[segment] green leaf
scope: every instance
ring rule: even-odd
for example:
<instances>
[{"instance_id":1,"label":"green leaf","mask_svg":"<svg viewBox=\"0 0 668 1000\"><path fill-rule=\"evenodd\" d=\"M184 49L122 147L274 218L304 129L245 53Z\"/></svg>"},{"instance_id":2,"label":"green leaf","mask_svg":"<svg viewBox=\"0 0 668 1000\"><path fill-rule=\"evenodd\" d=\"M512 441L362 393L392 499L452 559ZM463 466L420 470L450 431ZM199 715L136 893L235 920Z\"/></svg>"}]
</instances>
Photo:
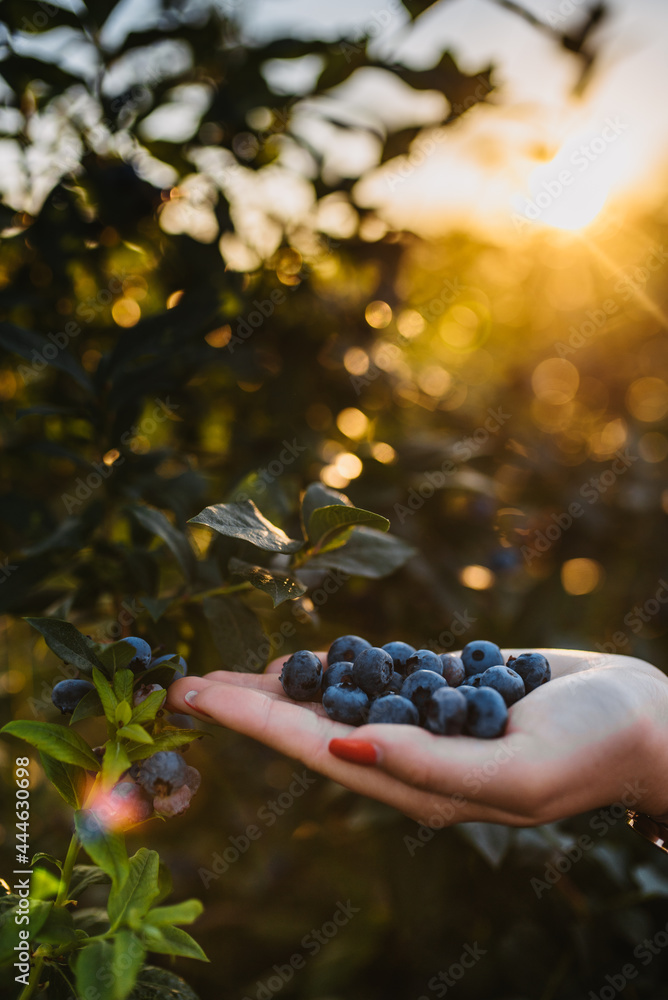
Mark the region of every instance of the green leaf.
<instances>
[{"instance_id":1,"label":"green leaf","mask_svg":"<svg viewBox=\"0 0 668 1000\"><path fill-rule=\"evenodd\" d=\"M158 907L151 909L147 916L147 921L155 925L172 924L189 924L194 922L202 913L204 909L203 905L199 899L191 899L170 906Z\"/></svg>"},{"instance_id":2,"label":"green leaf","mask_svg":"<svg viewBox=\"0 0 668 1000\"><path fill-rule=\"evenodd\" d=\"M68 897L74 899L78 899L85 889L92 885L101 884L109 884L111 880L108 874L96 865L75 865L73 871L72 879L70 887L68 891Z\"/></svg>"},{"instance_id":3,"label":"green leaf","mask_svg":"<svg viewBox=\"0 0 668 1000\"><path fill-rule=\"evenodd\" d=\"M132 709L128 701L124 700L117 704L115 712L115 722L117 726L124 726L129 722L132 716Z\"/></svg>"},{"instance_id":4,"label":"green leaf","mask_svg":"<svg viewBox=\"0 0 668 1000\"><path fill-rule=\"evenodd\" d=\"M340 532L354 525L363 525L386 532L390 526L389 520L382 516L363 509L336 504L316 509L311 515L308 525L308 538L313 545L322 544Z\"/></svg>"},{"instance_id":5,"label":"green leaf","mask_svg":"<svg viewBox=\"0 0 668 1000\"><path fill-rule=\"evenodd\" d=\"M395 536L386 534L364 527L357 527L344 546L338 547L315 556L307 562L309 569L322 568L337 569L350 574L375 579L383 577L395 571L416 553L414 548Z\"/></svg>"},{"instance_id":6,"label":"green leaf","mask_svg":"<svg viewBox=\"0 0 668 1000\"><path fill-rule=\"evenodd\" d=\"M35 899L48 900L55 900L60 886L60 873L57 874L50 869L42 865L37 865L34 869L30 881L30 896Z\"/></svg>"},{"instance_id":7,"label":"green leaf","mask_svg":"<svg viewBox=\"0 0 668 1000\"><path fill-rule=\"evenodd\" d=\"M263 550L284 553L293 553L303 547L303 542L291 539L279 528L268 520L251 500L209 506L188 522L202 524L212 528L224 536L242 539Z\"/></svg>"},{"instance_id":8,"label":"green leaf","mask_svg":"<svg viewBox=\"0 0 668 1000\"><path fill-rule=\"evenodd\" d=\"M126 747L129 759L133 762L151 756L157 751L177 749L207 735L203 731L173 729L175 730L164 731L158 736L154 737L152 745L130 744Z\"/></svg>"},{"instance_id":9,"label":"green leaf","mask_svg":"<svg viewBox=\"0 0 668 1000\"><path fill-rule=\"evenodd\" d=\"M179 563L187 579L193 581L197 575L197 560L186 535L174 527L161 511L145 506L130 507L130 513L145 529L162 538Z\"/></svg>"},{"instance_id":10,"label":"green leaf","mask_svg":"<svg viewBox=\"0 0 668 1000\"><path fill-rule=\"evenodd\" d=\"M34 935L34 940L44 943L64 945L77 941L72 914L62 907L54 906L40 930Z\"/></svg>"},{"instance_id":11,"label":"green leaf","mask_svg":"<svg viewBox=\"0 0 668 1000\"><path fill-rule=\"evenodd\" d=\"M43 768L48 779L55 787L66 802L76 810L82 806L85 795L87 783L87 774L85 769L73 764L68 764L56 759L45 752L40 750L40 757Z\"/></svg>"},{"instance_id":12,"label":"green leaf","mask_svg":"<svg viewBox=\"0 0 668 1000\"><path fill-rule=\"evenodd\" d=\"M115 936L113 940L112 970L113 978L113 1000L125 1000L132 991L144 962L146 952L139 937L130 930L122 929Z\"/></svg>"},{"instance_id":13,"label":"green leaf","mask_svg":"<svg viewBox=\"0 0 668 1000\"><path fill-rule=\"evenodd\" d=\"M90 641L68 622L53 618L28 618L24 619L34 628L41 633L50 649L65 662L73 665L86 674L90 674L93 667L102 668L102 664L96 655Z\"/></svg>"},{"instance_id":14,"label":"green leaf","mask_svg":"<svg viewBox=\"0 0 668 1000\"><path fill-rule=\"evenodd\" d=\"M100 766L98 760L88 745L77 732L57 724L24 720L15 720L8 723L1 729L0 733L12 735L22 739L54 758L65 763L74 764L87 769L98 771Z\"/></svg>"},{"instance_id":15,"label":"green leaf","mask_svg":"<svg viewBox=\"0 0 668 1000\"><path fill-rule=\"evenodd\" d=\"M89 393L93 394L93 385L85 371L70 353L64 349L58 349L52 358L54 343L44 335L17 326L8 322L0 322L0 345L7 350L16 354L34 364L36 359L40 360L42 369L45 363L68 374L83 388ZM2 75L7 79L6 72L8 65L6 60L3 64ZM71 77L69 83L76 82ZM26 60L21 56L25 64ZM44 352L48 347L48 353Z\"/></svg>"},{"instance_id":16,"label":"green leaf","mask_svg":"<svg viewBox=\"0 0 668 1000\"><path fill-rule=\"evenodd\" d=\"M114 1000L113 977L111 973L114 950L113 944L108 941L95 941L81 949L74 962L76 992L78 997L95 997L95 1000Z\"/></svg>"},{"instance_id":17,"label":"green leaf","mask_svg":"<svg viewBox=\"0 0 668 1000\"><path fill-rule=\"evenodd\" d=\"M105 745L105 751L102 764L102 772L104 784L107 788L111 787L126 770L132 765L124 746L116 741L110 740Z\"/></svg>"},{"instance_id":18,"label":"green leaf","mask_svg":"<svg viewBox=\"0 0 668 1000\"><path fill-rule=\"evenodd\" d=\"M173 883L170 870L164 862L160 860L158 879L159 891L154 903L158 904L171 895L173 888Z\"/></svg>"},{"instance_id":19,"label":"green leaf","mask_svg":"<svg viewBox=\"0 0 668 1000\"><path fill-rule=\"evenodd\" d=\"M153 738L140 724L130 723L122 726L117 733L117 737L145 744L153 744Z\"/></svg>"},{"instance_id":20,"label":"green leaf","mask_svg":"<svg viewBox=\"0 0 668 1000\"><path fill-rule=\"evenodd\" d=\"M132 700L134 681L134 675L131 670L121 669L114 674L113 685L114 693L120 701L125 700L131 704Z\"/></svg>"},{"instance_id":21,"label":"green leaf","mask_svg":"<svg viewBox=\"0 0 668 1000\"><path fill-rule=\"evenodd\" d=\"M28 905L29 923L17 924L15 918L19 913L18 906L5 910L0 916L0 966L5 966L13 963L16 959L15 947L19 942L18 930L22 927L28 930L30 935L30 940L34 940L48 917L53 907L53 902L37 900L28 898Z\"/></svg>"},{"instance_id":22,"label":"green leaf","mask_svg":"<svg viewBox=\"0 0 668 1000\"><path fill-rule=\"evenodd\" d=\"M180 928L167 925L158 928L150 924L144 926L144 941L148 951L173 955L178 955L208 962L209 960L197 942L186 932Z\"/></svg>"},{"instance_id":23,"label":"green leaf","mask_svg":"<svg viewBox=\"0 0 668 1000\"><path fill-rule=\"evenodd\" d=\"M287 600L297 598L307 591L307 587L303 584L286 573L276 570L270 570L264 567L248 563L236 558L231 558L227 566L230 572L249 581L253 587L269 595L275 607Z\"/></svg>"},{"instance_id":24,"label":"green leaf","mask_svg":"<svg viewBox=\"0 0 668 1000\"><path fill-rule=\"evenodd\" d=\"M62 863L59 859L52 855L44 852L37 852L33 857L31 861L31 867L34 867L37 862L41 860L45 860L53 864L62 871Z\"/></svg>"},{"instance_id":25,"label":"green leaf","mask_svg":"<svg viewBox=\"0 0 668 1000\"><path fill-rule=\"evenodd\" d=\"M204 599L202 603L203 610L209 624L214 642L222 660L222 664L225 669L245 671L261 671L266 664L269 651L269 644L257 617L251 609L237 598L217 596Z\"/></svg>"},{"instance_id":26,"label":"green leaf","mask_svg":"<svg viewBox=\"0 0 668 1000\"><path fill-rule=\"evenodd\" d=\"M96 650L97 655L106 668L109 676L113 676L115 672L124 668L132 661L136 654L136 649L130 644L120 639L117 643L99 644Z\"/></svg>"},{"instance_id":27,"label":"green leaf","mask_svg":"<svg viewBox=\"0 0 668 1000\"><path fill-rule=\"evenodd\" d=\"M84 719L90 717L96 717L104 715L104 710L97 690L90 690L79 701L70 719L69 725L71 726Z\"/></svg>"},{"instance_id":28,"label":"green leaf","mask_svg":"<svg viewBox=\"0 0 668 1000\"><path fill-rule=\"evenodd\" d=\"M199 1000L198 996L182 978L165 969L152 966L145 966L139 973L135 987L128 1000Z\"/></svg>"},{"instance_id":29,"label":"green leaf","mask_svg":"<svg viewBox=\"0 0 668 1000\"><path fill-rule=\"evenodd\" d=\"M76 832L84 848L94 863L100 867L111 877L113 884L121 884L129 873L129 863L123 837L105 829L92 810L78 810L74 815Z\"/></svg>"},{"instance_id":30,"label":"green leaf","mask_svg":"<svg viewBox=\"0 0 668 1000\"><path fill-rule=\"evenodd\" d=\"M92 678L100 698L106 718L110 725L115 725L115 715L118 702L112 686L99 669L93 668Z\"/></svg>"},{"instance_id":31,"label":"green leaf","mask_svg":"<svg viewBox=\"0 0 668 1000\"><path fill-rule=\"evenodd\" d=\"M153 721L165 701L167 694L166 690L152 692L141 702L134 708L131 719L131 724Z\"/></svg>"},{"instance_id":32,"label":"green leaf","mask_svg":"<svg viewBox=\"0 0 668 1000\"><path fill-rule=\"evenodd\" d=\"M131 925L133 920L141 920L148 912L159 893L159 857L158 852L141 847L129 861L129 874L123 883L112 888L108 901L108 911L110 920L113 927L123 924Z\"/></svg>"},{"instance_id":33,"label":"green leaf","mask_svg":"<svg viewBox=\"0 0 668 1000\"><path fill-rule=\"evenodd\" d=\"M308 534L307 530L312 514L318 509L334 505L352 506L351 502L347 496L335 490L325 487L321 482L314 482L308 486L302 498L301 505L301 518L305 538Z\"/></svg>"}]
</instances>

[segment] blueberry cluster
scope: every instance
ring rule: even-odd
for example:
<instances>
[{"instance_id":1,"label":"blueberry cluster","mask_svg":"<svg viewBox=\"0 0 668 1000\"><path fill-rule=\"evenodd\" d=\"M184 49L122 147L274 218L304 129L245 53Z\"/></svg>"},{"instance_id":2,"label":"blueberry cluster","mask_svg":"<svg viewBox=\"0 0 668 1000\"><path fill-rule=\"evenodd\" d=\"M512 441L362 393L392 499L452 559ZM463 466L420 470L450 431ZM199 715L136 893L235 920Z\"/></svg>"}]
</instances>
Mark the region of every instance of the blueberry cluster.
<instances>
[{"instance_id":1,"label":"blueberry cluster","mask_svg":"<svg viewBox=\"0 0 668 1000\"><path fill-rule=\"evenodd\" d=\"M156 815L170 817L185 812L201 783L201 775L197 769L187 764L181 751L161 750L134 764L125 772L111 790L103 803L95 807L105 815L98 817L112 824L119 823L125 827L136 825ZM144 672L178 661L178 668L173 675L174 681L188 674L188 665L183 657L168 653L154 657L150 645L141 637L129 637L122 640L134 648L135 654L126 667L135 674L135 687L133 695L133 708L137 707L153 692L165 690L163 685L152 682L151 676L143 677ZM82 677L59 681L52 690L52 702L64 714L70 715L75 711L82 698L95 688L94 684ZM105 747L97 747L93 749L101 764L105 753ZM190 718L179 716L187 725L191 724Z\"/></svg>"},{"instance_id":2,"label":"blueberry cluster","mask_svg":"<svg viewBox=\"0 0 668 1000\"><path fill-rule=\"evenodd\" d=\"M280 678L285 694L298 701L315 701L320 694L325 711L331 719L347 724L382 723L419 725L438 735L469 735L479 738L496 738L505 732L509 707L551 678L550 664L541 653L529 652L509 657L506 664L499 646L487 640L472 641L465 646L460 657L448 653L438 654L396 640L377 648L359 636L347 635L336 639L330 647L325 671L316 653L305 650L296 652L284 663Z\"/></svg>"}]
</instances>

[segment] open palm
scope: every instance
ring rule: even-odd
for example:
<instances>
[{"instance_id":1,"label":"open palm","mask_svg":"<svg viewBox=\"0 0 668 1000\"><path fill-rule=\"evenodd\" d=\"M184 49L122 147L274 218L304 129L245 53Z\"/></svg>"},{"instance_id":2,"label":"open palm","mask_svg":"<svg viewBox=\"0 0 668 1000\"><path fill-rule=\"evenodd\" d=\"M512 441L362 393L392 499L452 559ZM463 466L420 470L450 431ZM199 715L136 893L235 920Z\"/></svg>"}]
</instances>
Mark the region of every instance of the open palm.
<instances>
[{"instance_id":1,"label":"open palm","mask_svg":"<svg viewBox=\"0 0 668 1000\"><path fill-rule=\"evenodd\" d=\"M263 675L219 671L178 680L169 688L168 705L172 710L201 716L257 739L355 791L391 805L429 827L475 820L525 826L547 822L617 801L653 815L668 813L668 678L650 664L632 657L552 649L541 650L551 662L553 680L511 707L505 736L491 741L464 736L443 737L414 726L378 724L355 728L330 720L319 703L297 703L286 697L277 676L286 657L274 661ZM378 760L372 767L337 759L328 748L331 739L365 740L376 748ZM192 708L183 697L197 690ZM523 650L504 650L505 657Z\"/></svg>"}]
</instances>

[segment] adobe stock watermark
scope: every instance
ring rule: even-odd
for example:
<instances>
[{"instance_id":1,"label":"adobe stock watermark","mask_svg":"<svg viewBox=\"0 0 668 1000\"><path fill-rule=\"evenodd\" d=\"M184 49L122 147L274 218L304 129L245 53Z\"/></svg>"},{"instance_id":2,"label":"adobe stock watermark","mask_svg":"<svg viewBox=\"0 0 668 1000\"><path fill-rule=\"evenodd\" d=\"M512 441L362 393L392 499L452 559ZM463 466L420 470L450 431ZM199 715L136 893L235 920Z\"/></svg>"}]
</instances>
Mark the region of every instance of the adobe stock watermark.
<instances>
[{"instance_id":1,"label":"adobe stock watermark","mask_svg":"<svg viewBox=\"0 0 668 1000\"><path fill-rule=\"evenodd\" d=\"M308 451L307 447L299 444L296 437L291 441L284 439L281 443L283 447L277 458L272 459L266 466L254 471L258 479L254 482L252 495L241 491L233 492L231 499L236 502L241 502L252 498L258 494L262 494L278 479L282 476L287 468L293 464L298 457Z\"/></svg>"},{"instance_id":2,"label":"adobe stock watermark","mask_svg":"<svg viewBox=\"0 0 668 1000\"><path fill-rule=\"evenodd\" d=\"M540 190L531 198L524 198L519 212L513 213L512 220L517 230L522 230L531 223L540 221L542 215L571 189L579 177L588 171L591 167L630 126L622 121L618 116L606 118L604 124L599 133L573 150L568 157L568 166L563 166L554 177L540 182Z\"/></svg>"},{"instance_id":3,"label":"adobe stock watermark","mask_svg":"<svg viewBox=\"0 0 668 1000\"><path fill-rule=\"evenodd\" d=\"M421 510L425 503L434 496L436 491L445 487L449 478L457 473L459 466L450 459L445 459L438 470L425 472L422 482L416 487L410 487L405 503L394 503L394 512L401 524ZM466 463L486 445L492 436L497 434L511 418L511 414L504 413L502 405L494 409L490 407L487 411L488 415L480 426L471 434L452 445L451 452L459 463Z\"/></svg>"},{"instance_id":4,"label":"adobe stock watermark","mask_svg":"<svg viewBox=\"0 0 668 1000\"><path fill-rule=\"evenodd\" d=\"M630 982L637 978L640 970L634 963L629 962L624 965L618 973L605 975L605 983L597 992L590 990L587 1000L612 1000L627 987ZM633 955L639 961L640 965L645 967L649 965L657 955L661 954L668 946L668 923L664 928L656 932L651 939L646 938L634 948Z\"/></svg>"},{"instance_id":5,"label":"adobe stock watermark","mask_svg":"<svg viewBox=\"0 0 668 1000\"><path fill-rule=\"evenodd\" d=\"M86 502L90 497L127 459L120 453L117 458L109 466L102 462L92 462L93 471L84 477L78 477L73 492L62 494L61 499L68 514ZM151 413L123 433L120 438L120 444L125 447L135 437L139 435L145 436L155 432L158 425L171 418L180 405L170 401L168 396L167 400L154 399L155 405Z\"/></svg>"},{"instance_id":6,"label":"adobe stock watermark","mask_svg":"<svg viewBox=\"0 0 668 1000\"><path fill-rule=\"evenodd\" d=\"M623 618L624 624L636 635L642 631L642 626L657 616L668 603L668 583L662 578L658 580L659 585L653 596L644 601L642 605L635 605ZM616 630L608 640L595 644L595 648L602 653L611 655L619 652L629 645L630 640L627 632L623 630Z\"/></svg>"},{"instance_id":7,"label":"adobe stock watermark","mask_svg":"<svg viewBox=\"0 0 668 1000\"><path fill-rule=\"evenodd\" d=\"M521 552L526 564L530 565L535 559L544 555L585 512L586 508L578 501L572 501L566 510L550 514L552 522L543 530L537 530L534 535L532 544L521 546ZM628 448L615 452L616 456L609 467L599 476L593 476L579 488L579 495L591 505L596 504L615 484L620 477L626 473L632 464L638 460L638 456L630 455Z\"/></svg>"},{"instance_id":8,"label":"adobe stock watermark","mask_svg":"<svg viewBox=\"0 0 668 1000\"><path fill-rule=\"evenodd\" d=\"M433 839L437 831L453 823L459 811L469 803L463 792L453 792L448 801L440 805L426 821L418 825L415 836L405 835L403 841L410 856L414 857L418 849L423 847ZM521 743L511 735L498 741L493 752L482 767L475 767L465 774L462 780L463 787L469 796L477 796L487 783L495 778L504 764L513 759L521 749Z\"/></svg>"},{"instance_id":9,"label":"adobe stock watermark","mask_svg":"<svg viewBox=\"0 0 668 1000\"><path fill-rule=\"evenodd\" d=\"M286 962L272 966L273 974L263 981L258 980L252 996L248 994L242 1000L269 1000L281 991L294 977L296 972L303 970L307 963L307 957L314 957L338 934L340 930L348 925L355 915L360 914L360 908L353 905L350 899L345 902L339 900L330 919L324 922L320 928L313 928L300 940L300 950L296 951Z\"/></svg>"},{"instance_id":10,"label":"adobe stock watermark","mask_svg":"<svg viewBox=\"0 0 668 1000\"><path fill-rule=\"evenodd\" d=\"M455 612L447 628L442 631L437 638L428 640L424 648L429 648L439 653L447 651L457 644L460 639L476 624L478 620L469 614L468 609L464 609L463 615L460 611Z\"/></svg>"},{"instance_id":11,"label":"adobe stock watermark","mask_svg":"<svg viewBox=\"0 0 668 1000\"><path fill-rule=\"evenodd\" d=\"M480 947L476 940L473 945L465 944L458 960L450 964L446 970L440 970L427 982L427 990L437 998L442 998L448 995L448 990L455 986L459 981L463 979L467 971L473 968L488 952ZM417 1000L431 1000L431 996L421 995Z\"/></svg>"},{"instance_id":12,"label":"adobe stock watermark","mask_svg":"<svg viewBox=\"0 0 668 1000\"><path fill-rule=\"evenodd\" d=\"M287 789L279 793L275 800L269 800L257 811L255 823L248 824L242 833L236 836L232 835L227 838L228 845L222 849L222 853L214 852L211 858L210 867L199 867L198 874L204 887L208 889L212 882L218 879L228 871L231 866L247 853L253 843L259 840L267 829L273 826L293 805L295 801L317 783L317 777L311 774L306 769L300 774L293 772L291 782Z\"/></svg>"},{"instance_id":13,"label":"adobe stock watermark","mask_svg":"<svg viewBox=\"0 0 668 1000\"><path fill-rule=\"evenodd\" d=\"M530 878L530 884L538 900L555 885L595 846L597 841L588 832L578 836L574 842L546 864L542 878L534 877ZM633 784L626 783L624 792L619 801L607 808L599 810L589 822L589 828L599 839L605 836L613 826L626 817L627 810L632 808L639 803L648 790L644 788L637 781Z\"/></svg>"}]
</instances>

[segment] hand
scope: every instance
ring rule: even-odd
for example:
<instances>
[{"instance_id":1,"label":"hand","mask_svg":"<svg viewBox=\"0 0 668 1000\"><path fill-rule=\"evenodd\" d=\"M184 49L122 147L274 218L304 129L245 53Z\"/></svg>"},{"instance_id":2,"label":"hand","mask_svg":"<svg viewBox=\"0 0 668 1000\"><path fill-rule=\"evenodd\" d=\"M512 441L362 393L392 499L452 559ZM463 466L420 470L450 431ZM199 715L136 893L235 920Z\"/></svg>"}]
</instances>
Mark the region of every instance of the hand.
<instances>
[{"instance_id":1,"label":"hand","mask_svg":"<svg viewBox=\"0 0 668 1000\"><path fill-rule=\"evenodd\" d=\"M180 679L169 687L168 706L172 711L196 715L255 738L353 790L386 803L426 825L438 827L458 822L479 821L525 826L540 824L620 801L628 807L656 816L668 813L668 679L654 666L633 657L549 649L541 650L550 660L553 679L510 708L506 734L497 740L436 736L421 728L405 725L366 725L355 728L330 720L319 703L300 703L287 699L277 676L286 657L274 661L262 676L224 671ZM197 691L190 705L183 699L192 691ZM504 650L505 658L523 650Z\"/></svg>"}]
</instances>

